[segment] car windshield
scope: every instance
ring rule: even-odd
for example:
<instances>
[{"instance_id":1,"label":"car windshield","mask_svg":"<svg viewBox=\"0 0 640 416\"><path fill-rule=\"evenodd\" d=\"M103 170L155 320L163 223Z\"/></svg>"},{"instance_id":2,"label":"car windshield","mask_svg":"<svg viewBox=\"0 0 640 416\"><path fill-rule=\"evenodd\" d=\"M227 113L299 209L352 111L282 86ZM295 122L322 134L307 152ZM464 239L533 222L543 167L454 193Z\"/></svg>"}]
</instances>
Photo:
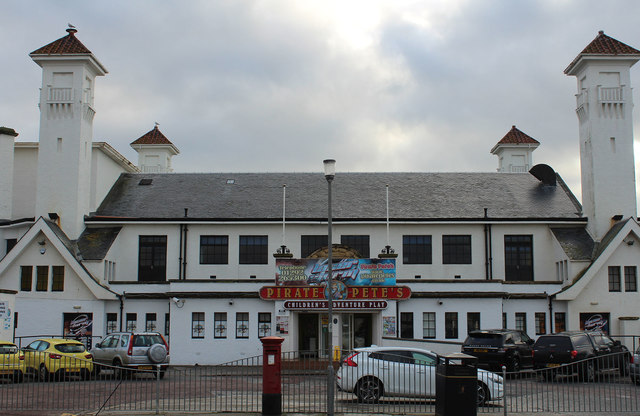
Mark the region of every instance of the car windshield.
<instances>
[{"instance_id":1,"label":"car windshield","mask_svg":"<svg viewBox=\"0 0 640 416\"><path fill-rule=\"evenodd\" d=\"M63 353L81 353L85 351L85 347L81 344L70 343L68 344L57 344L54 348L59 351Z\"/></svg>"},{"instance_id":2,"label":"car windshield","mask_svg":"<svg viewBox=\"0 0 640 416\"><path fill-rule=\"evenodd\" d=\"M157 334L152 334L148 335L134 335L133 340L133 347L149 347L155 344L159 344L164 345L164 343L161 336Z\"/></svg>"},{"instance_id":3,"label":"car windshield","mask_svg":"<svg viewBox=\"0 0 640 416\"><path fill-rule=\"evenodd\" d=\"M0 344L0 354L14 354L18 352L18 350L17 346L9 344Z\"/></svg>"},{"instance_id":4,"label":"car windshield","mask_svg":"<svg viewBox=\"0 0 640 416\"><path fill-rule=\"evenodd\" d=\"M502 334L480 333L475 333L469 335L467 339L465 340L464 345L471 345L494 346L500 346L502 343Z\"/></svg>"}]
</instances>

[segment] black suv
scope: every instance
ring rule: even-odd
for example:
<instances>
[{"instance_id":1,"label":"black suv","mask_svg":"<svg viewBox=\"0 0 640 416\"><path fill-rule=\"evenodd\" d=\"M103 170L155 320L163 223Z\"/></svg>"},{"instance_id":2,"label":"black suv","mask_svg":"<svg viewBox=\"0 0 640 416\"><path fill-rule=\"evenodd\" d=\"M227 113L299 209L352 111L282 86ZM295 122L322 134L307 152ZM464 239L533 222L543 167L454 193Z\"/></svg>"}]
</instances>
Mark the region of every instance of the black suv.
<instances>
[{"instance_id":1,"label":"black suv","mask_svg":"<svg viewBox=\"0 0 640 416\"><path fill-rule=\"evenodd\" d=\"M551 380L558 373L570 375L577 373L580 378L585 381L594 381L597 373L609 369L618 369L621 375L629 374L630 356L629 350L618 341L613 340L602 332L585 332L569 331L560 333L540 336L533 347L533 360L535 369L548 369L542 372L544 379Z\"/></svg>"},{"instance_id":2,"label":"black suv","mask_svg":"<svg viewBox=\"0 0 640 416\"><path fill-rule=\"evenodd\" d=\"M524 331L507 329L493 329L489 330L480 330L470 331L462 347L462 352L477 357L479 367L486 367L494 371L501 371L502 365L506 366L509 372L518 372L522 367L532 367L532 347L534 342Z\"/></svg>"}]
</instances>

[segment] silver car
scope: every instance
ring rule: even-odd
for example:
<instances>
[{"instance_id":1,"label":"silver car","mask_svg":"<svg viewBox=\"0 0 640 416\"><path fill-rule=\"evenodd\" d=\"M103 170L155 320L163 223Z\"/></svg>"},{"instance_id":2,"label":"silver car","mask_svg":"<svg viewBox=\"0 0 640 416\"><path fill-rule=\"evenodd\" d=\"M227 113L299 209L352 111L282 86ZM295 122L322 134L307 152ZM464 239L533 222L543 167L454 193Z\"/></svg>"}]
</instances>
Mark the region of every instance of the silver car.
<instances>
[{"instance_id":1,"label":"silver car","mask_svg":"<svg viewBox=\"0 0 640 416\"><path fill-rule=\"evenodd\" d=\"M393 347L372 347L358 348L342 362L341 366L337 372L337 385L340 390L356 394L359 401L373 403L377 402L381 396L393 396L434 398L436 394L436 367L439 358L437 354L427 350L413 348ZM489 401L503 398L503 378L499 375L485 370L477 369L478 387L478 404L482 405Z\"/></svg>"},{"instance_id":2,"label":"silver car","mask_svg":"<svg viewBox=\"0 0 640 416\"><path fill-rule=\"evenodd\" d=\"M630 374L631 380L635 382L636 385L640 385L640 347L638 347L638 348L635 352L630 362Z\"/></svg>"},{"instance_id":3,"label":"silver car","mask_svg":"<svg viewBox=\"0 0 640 416\"><path fill-rule=\"evenodd\" d=\"M109 334L90 351L93 356L95 373L99 374L102 369L108 369L105 365L112 366L116 377L121 378L129 377L139 370L156 370L160 364L160 378L164 377L170 359L168 345L161 334L154 332L135 333L129 332Z\"/></svg>"}]
</instances>

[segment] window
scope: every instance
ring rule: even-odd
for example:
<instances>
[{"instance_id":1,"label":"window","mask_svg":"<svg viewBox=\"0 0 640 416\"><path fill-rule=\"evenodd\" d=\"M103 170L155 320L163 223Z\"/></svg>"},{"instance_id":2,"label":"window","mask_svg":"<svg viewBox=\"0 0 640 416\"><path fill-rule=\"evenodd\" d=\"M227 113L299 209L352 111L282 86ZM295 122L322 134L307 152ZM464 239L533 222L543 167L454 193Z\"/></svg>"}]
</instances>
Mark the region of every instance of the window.
<instances>
[{"instance_id":1,"label":"window","mask_svg":"<svg viewBox=\"0 0 640 416\"><path fill-rule=\"evenodd\" d=\"M402 312L400 318L400 338L413 339L414 335L413 328L413 312Z\"/></svg>"},{"instance_id":2,"label":"window","mask_svg":"<svg viewBox=\"0 0 640 416\"><path fill-rule=\"evenodd\" d=\"M478 330L481 328L480 321L480 312L468 312L467 315L467 333L471 331Z\"/></svg>"},{"instance_id":3,"label":"window","mask_svg":"<svg viewBox=\"0 0 640 416\"><path fill-rule=\"evenodd\" d=\"M110 281L111 281L115 280L116 274L116 263L112 261L105 260L104 265L104 276L105 280Z\"/></svg>"},{"instance_id":4,"label":"window","mask_svg":"<svg viewBox=\"0 0 640 416\"><path fill-rule=\"evenodd\" d=\"M204 338L205 330L205 316L204 312L192 312L192 338L197 339Z\"/></svg>"},{"instance_id":5,"label":"window","mask_svg":"<svg viewBox=\"0 0 640 416\"><path fill-rule=\"evenodd\" d=\"M6 239L6 253L10 253L9 252L17 243L17 239L15 238L9 238L11 239Z\"/></svg>"},{"instance_id":6,"label":"window","mask_svg":"<svg viewBox=\"0 0 640 416\"><path fill-rule=\"evenodd\" d=\"M165 313L164 332L165 335L170 335L170 315L169 313Z\"/></svg>"},{"instance_id":7,"label":"window","mask_svg":"<svg viewBox=\"0 0 640 416\"><path fill-rule=\"evenodd\" d=\"M249 313L238 312L236 315L236 338L249 338Z\"/></svg>"},{"instance_id":8,"label":"window","mask_svg":"<svg viewBox=\"0 0 640 416\"><path fill-rule=\"evenodd\" d=\"M36 266L36 291L48 291L48 282L49 266Z\"/></svg>"},{"instance_id":9,"label":"window","mask_svg":"<svg viewBox=\"0 0 640 416\"><path fill-rule=\"evenodd\" d=\"M362 258L370 258L370 235L341 235L341 244L348 246L358 251Z\"/></svg>"},{"instance_id":10,"label":"window","mask_svg":"<svg viewBox=\"0 0 640 416\"><path fill-rule=\"evenodd\" d=\"M33 266L21 266L21 291L31 291L32 289L32 282Z\"/></svg>"},{"instance_id":11,"label":"window","mask_svg":"<svg viewBox=\"0 0 640 416\"><path fill-rule=\"evenodd\" d=\"M214 315L214 338L227 338L227 314L223 312L215 312Z\"/></svg>"},{"instance_id":12,"label":"window","mask_svg":"<svg viewBox=\"0 0 640 416\"><path fill-rule=\"evenodd\" d=\"M621 292L621 285L620 266L608 266L608 274L609 292Z\"/></svg>"},{"instance_id":13,"label":"window","mask_svg":"<svg viewBox=\"0 0 640 416\"><path fill-rule=\"evenodd\" d=\"M625 292L637 292L637 271L636 266L624 266L625 282Z\"/></svg>"},{"instance_id":14,"label":"window","mask_svg":"<svg viewBox=\"0 0 640 416\"><path fill-rule=\"evenodd\" d=\"M318 249L325 247L328 247L328 235L301 235L301 258L305 258Z\"/></svg>"},{"instance_id":15,"label":"window","mask_svg":"<svg viewBox=\"0 0 640 416\"><path fill-rule=\"evenodd\" d=\"M432 264L432 252L431 235L405 235L403 238L403 264Z\"/></svg>"},{"instance_id":16,"label":"window","mask_svg":"<svg viewBox=\"0 0 640 416\"><path fill-rule=\"evenodd\" d=\"M268 264L268 236L240 236L240 249L239 264Z\"/></svg>"},{"instance_id":17,"label":"window","mask_svg":"<svg viewBox=\"0 0 640 416\"><path fill-rule=\"evenodd\" d=\"M166 264L167 240L167 236L139 236L139 260L138 281L166 281Z\"/></svg>"},{"instance_id":18,"label":"window","mask_svg":"<svg viewBox=\"0 0 640 416\"><path fill-rule=\"evenodd\" d=\"M505 235L504 239L505 253L505 280L510 281L533 281L533 237L530 235Z\"/></svg>"},{"instance_id":19,"label":"window","mask_svg":"<svg viewBox=\"0 0 640 416\"><path fill-rule=\"evenodd\" d=\"M542 312L536 312L534 316L535 316L535 331L536 335L546 334L546 313Z\"/></svg>"},{"instance_id":20,"label":"window","mask_svg":"<svg viewBox=\"0 0 640 416\"><path fill-rule=\"evenodd\" d=\"M228 236L200 236L200 264L228 264Z\"/></svg>"},{"instance_id":21,"label":"window","mask_svg":"<svg viewBox=\"0 0 640 416\"><path fill-rule=\"evenodd\" d=\"M436 338L436 312L423 312L423 339L431 339Z\"/></svg>"},{"instance_id":22,"label":"window","mask_svg":"<svg viewBox=\"0 0 640 416\"><path fill-rule=\"evenodd\" d=\"M554 332L557 333L566 331L566 314L563 312L555 312L554 315Z\"/></svg>"},{"instance_id":23,"label":"window","mask_svg":"<svg viewBox=\"0 0 640 416\"><path fill-rule=\"evenodd\" d=\"M137 314L135 313L127 313L126 316L126 331L128 332L132 332L136 331L137 327Z\"/></svg>"},{"instance_id":24,"label":"window","mask_svg":"<svg viewBox=\"0 0 640 416\"><path fill-rule=\"evenodd\" d=\"M471 264L471 235L443 235L442 239L443 249L443 264Z\"/></svg>"},{"instance_id":25,"label":"window","mask_svg":"<svg viewBox=\"0 0 640 416\"><path fill-rule=\"evenodd\" d=\"M520 330L526 333L527 332L526 317L526 313L522 312L518 312L516 313L515 314L515 329Z\"/></svg>"},{"instance_id":26,"label":"window","mask_svg":"<svg viewBox=\"0 0 640 416\"><path fill-rule=\"evenodd\" d=\"M64 291L64 266L52 266L52 291Z\"/></svg>"},{"instance_id":27,"label":"window","mask_svg":"<svg viewBox=\"0 0 640 416\"><path fill-rule=\"evenodd\" d=\"M258 334L259 338L269 336L271 335L271 313L258 313Z\"/></svg>"},{"instance_id":28,"label":"window","mask_svg":"<svg viewBox=\"0 0 640 416\"><path fill-rule=\"evenodd\" d=\"M507 323L507 313L502 312L502 328L504 329L508 328Z\"/></svg>"},{"instance_id":29,"label":"window","mask_svg":"<svg viewBox=\"0 0 640 416\"><path fill-rule=\"evenodd\" d=\"M458 339L458 312L445 312L445 338L450 339Z\"/></svg>"},{"instance_id":30,"label":"window","mask_svg":"<svg viewBox=\"0 0 640 416\"><path fill-rule=\"evenodd\" d=\"M117 313L107 313L106 316L106 332L107 334L111 333L116 332L118 331L117 320Z\"/></svg>"},{"instance_id":31,"label":"window","mask_svg":"<svg viewBox=\"0 0 640 416\"><path fill-rule=\"evenodd\" d=\"M155 332L157 328L157 320L156 313L148 313L146 314L145 325L145 331L150 332Z\"/></svg>"}]
</instances>

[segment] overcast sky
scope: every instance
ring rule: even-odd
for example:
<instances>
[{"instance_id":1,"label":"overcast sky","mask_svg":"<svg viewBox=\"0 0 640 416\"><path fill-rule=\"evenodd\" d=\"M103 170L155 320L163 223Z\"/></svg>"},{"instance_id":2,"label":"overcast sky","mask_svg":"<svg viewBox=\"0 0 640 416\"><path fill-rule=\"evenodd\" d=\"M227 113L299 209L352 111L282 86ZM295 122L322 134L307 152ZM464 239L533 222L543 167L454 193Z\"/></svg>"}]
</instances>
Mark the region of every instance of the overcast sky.
<instances>
[{"instance_id":1,"label":"overcast sky","mask_svg":"<svg viewBox=\"0 0 640 416\"><path fill-rule=\"evenodd\" d=\"M575 112L576 79L563 74L563 70L599 31L640 49L640 0L612 0L486 1L474 0L410 1L343 0L251 1L3 1L0 31L0 124L16 129L19 141L38 140L38 97L42 71L27 54L65 35L68 22L78 27L77 36L110 71L96 82L94 141L107 141L135 164L138 156L128 145L160 122L159 128L182 152L172 160L175 172L214 172L321 171L323 158L336 158L339 171L420 171L432 172L495 171L499 160L488 152L514 125L542 143L534 154L534 163L546 163L558 171L579 198L580 194L578 124ZM640 100L640 64L631 70L636 108ZM635 110L635 132L640 132L640 117Z\"/></svg>"}]
</instances>

